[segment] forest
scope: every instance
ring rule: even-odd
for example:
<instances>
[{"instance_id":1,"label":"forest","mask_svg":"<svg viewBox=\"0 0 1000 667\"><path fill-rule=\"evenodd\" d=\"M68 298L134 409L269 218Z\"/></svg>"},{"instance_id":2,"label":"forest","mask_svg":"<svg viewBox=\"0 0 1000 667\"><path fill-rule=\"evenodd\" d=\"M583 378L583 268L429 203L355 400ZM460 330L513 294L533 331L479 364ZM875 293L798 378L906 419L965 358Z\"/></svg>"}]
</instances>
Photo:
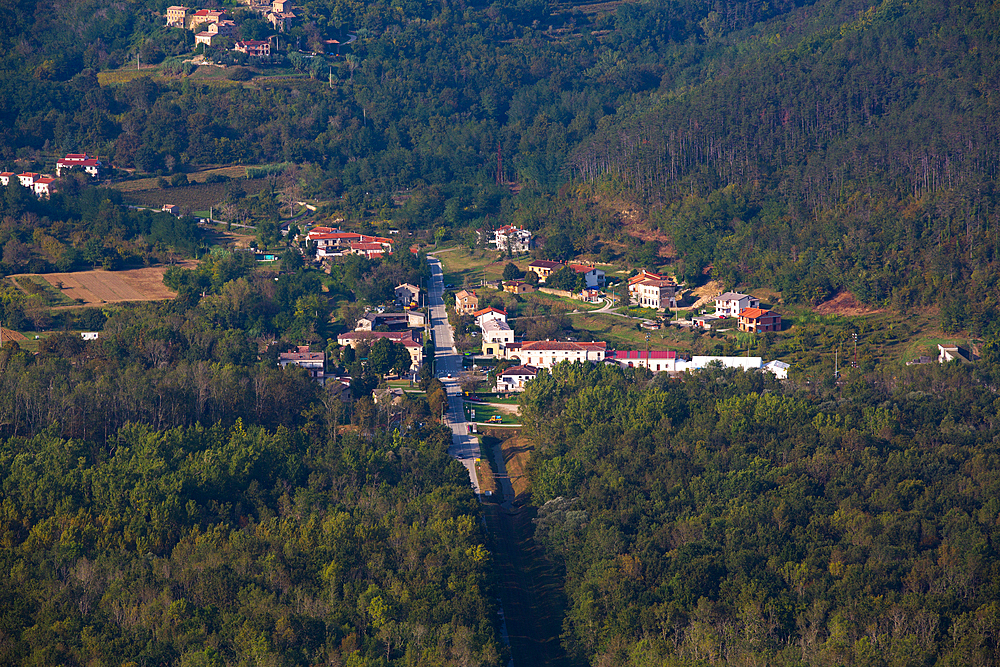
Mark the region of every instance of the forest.
<instances>
[{"instance_id":1,"label":"forest","mask_svg":"<svg viewBox=\"0 0 1000 667\"><path fill-rule=\"evenodd\" d=\"M533 501L539 506L534 535L563 581L567 601L561 642L575 665L702 665L725 664L809 665L990 665L998 661L1000 510L997 468L996 356L981 366L933 365L866 376L853 372L841 386L782 386L768 374L716 368L675 381L642 369L565 364L540 374L520 399L526 434L539 444L530 466Z\"/></svg>"}]
</instances>

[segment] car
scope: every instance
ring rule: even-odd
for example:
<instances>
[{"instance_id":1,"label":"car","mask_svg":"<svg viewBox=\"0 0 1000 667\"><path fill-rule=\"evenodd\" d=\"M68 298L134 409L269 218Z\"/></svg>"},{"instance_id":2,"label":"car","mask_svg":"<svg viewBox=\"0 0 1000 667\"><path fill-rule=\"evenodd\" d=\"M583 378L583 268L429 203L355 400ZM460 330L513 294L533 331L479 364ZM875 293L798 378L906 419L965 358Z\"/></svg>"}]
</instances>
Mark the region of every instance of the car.
<instances>
[{"instance_id":1,"label":"car","mask_svg":"<svg viewBox=\"0 0 1000 667\"><path fill-rule=\"evenodd\" d=\"M452 373L448 372L450 373L447 373L447 378L452 378Z\"/></svg>"}]
</instances>

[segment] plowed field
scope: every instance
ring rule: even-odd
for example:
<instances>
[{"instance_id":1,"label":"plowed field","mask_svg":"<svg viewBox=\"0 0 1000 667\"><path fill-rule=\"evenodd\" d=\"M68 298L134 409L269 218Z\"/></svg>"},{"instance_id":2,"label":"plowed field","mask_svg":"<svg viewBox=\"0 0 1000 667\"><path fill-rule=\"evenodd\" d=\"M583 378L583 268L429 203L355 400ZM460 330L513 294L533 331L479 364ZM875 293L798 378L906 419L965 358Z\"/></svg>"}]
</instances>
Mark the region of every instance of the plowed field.
<instances>
[{"instance_id":1,"label":"plowed field","mask_svg":"<svg viewBox=\"0 0 1000 667\"><path fill-rule=\"evenodd\" d=\"M40 277L56 287L61 281L63 294L72 299L81 299L86 306L131 301L144 301L173 299L175 293L163 284L163 275L169 267L164 266L112 272L101 270L68 273L28 274L34 277ZM193 261L180 263L189 268L197 264Z\"/></svg>"}]
</instances>

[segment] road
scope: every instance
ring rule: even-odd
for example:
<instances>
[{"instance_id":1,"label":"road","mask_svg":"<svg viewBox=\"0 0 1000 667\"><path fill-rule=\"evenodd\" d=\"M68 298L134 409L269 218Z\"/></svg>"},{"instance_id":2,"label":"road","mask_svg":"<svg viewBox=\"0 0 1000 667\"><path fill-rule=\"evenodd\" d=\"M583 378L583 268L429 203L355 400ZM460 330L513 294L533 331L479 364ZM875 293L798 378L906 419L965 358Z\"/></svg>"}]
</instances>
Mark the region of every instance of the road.
<instances>
[{"instance_id":1,"label":"road","mask_svg":"<svg viewBox=\"0 0 1000 667\"><path fill-rule=\"evenodd\" d=\"M444 288L442 267L439 258L427 256L431 274L429 289L429 306L433 341L435 346L435 358L436 372L447 390L449 408L445 418L445 423L449 424L453 432L452 445L449 450L449 455L458 460L468 469L471 482L476 494L481 493L475 469L475 460L479 455L478 441L469 434L469 425L464 416L463 397L457 378L462 369L462 361L454 346L453 330L448 320L443 298Z\"/></svg>"}]
</instances>

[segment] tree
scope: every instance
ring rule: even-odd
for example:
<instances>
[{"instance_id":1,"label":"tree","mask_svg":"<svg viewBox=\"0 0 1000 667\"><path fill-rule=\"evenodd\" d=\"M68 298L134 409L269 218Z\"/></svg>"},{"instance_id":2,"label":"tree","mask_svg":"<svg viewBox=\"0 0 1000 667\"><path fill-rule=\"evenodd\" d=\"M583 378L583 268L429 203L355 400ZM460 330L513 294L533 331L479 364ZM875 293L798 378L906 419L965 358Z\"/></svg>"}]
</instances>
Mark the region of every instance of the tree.
<instances>
[{"instance_id":1,"label":"tree","mask_svg":"<svg viewBox=\"0 0 1000 667\"><path fill-rule=\"evenodd\" d=\"M509 261L504 268L502 278L505 281L515 280L521 278L522 272L516 265Z\"/></svg>"}]
</instances>

